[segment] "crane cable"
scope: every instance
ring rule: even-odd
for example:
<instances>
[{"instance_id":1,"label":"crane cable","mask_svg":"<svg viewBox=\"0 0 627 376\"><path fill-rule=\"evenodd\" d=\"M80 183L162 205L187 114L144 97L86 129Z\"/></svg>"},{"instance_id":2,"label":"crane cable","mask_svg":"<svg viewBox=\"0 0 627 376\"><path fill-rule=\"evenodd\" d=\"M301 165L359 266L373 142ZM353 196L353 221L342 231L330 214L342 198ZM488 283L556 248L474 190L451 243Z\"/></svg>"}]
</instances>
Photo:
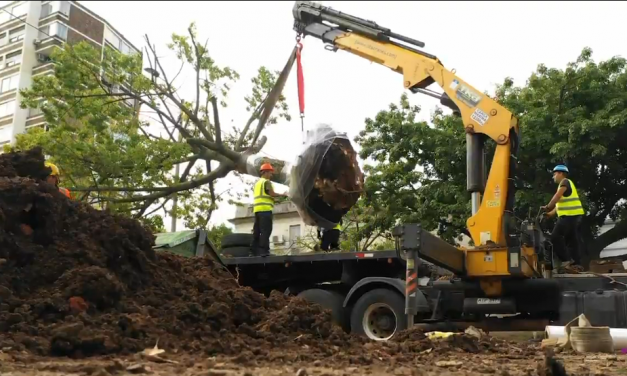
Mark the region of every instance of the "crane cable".
<instances>
[{"instance_id":1,"label":"crane cable","mask_svg":"<svg viewBox=\"0 0 627 376\"><path fill-rule=\"evenodd\" d=\"M298 96L299 104L299 108L301 121L301 125L302 141L304 145L305 143L306 137L304 129L305 105L304 80L302 65L301 57L303 46L301 42L301 36L297 34L296 39L296 51L297 73Z\"/></svg>"}]
</instances>

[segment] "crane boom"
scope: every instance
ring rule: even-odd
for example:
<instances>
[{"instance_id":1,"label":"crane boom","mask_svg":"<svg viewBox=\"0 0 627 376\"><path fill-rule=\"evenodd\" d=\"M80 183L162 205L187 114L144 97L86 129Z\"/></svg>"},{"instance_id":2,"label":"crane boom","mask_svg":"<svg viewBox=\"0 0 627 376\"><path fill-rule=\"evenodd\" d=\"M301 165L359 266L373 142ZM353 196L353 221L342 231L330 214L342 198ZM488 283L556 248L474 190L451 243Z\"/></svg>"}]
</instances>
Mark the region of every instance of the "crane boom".
<instances>
[{"instance_id":1,"label":"crane boom","mask_svg":"<svg viewBox=\"0 0 627 376\"><path fill-rule=\"evenodd\" d=\"M426 46L423 42L398 34L373 22L349 15L310 1L296 1L293 10L295 20L294 29L299 35L315 37L328 44L327 48L333 51L342 50L387 67L403 76L404 87L413 92L439 97L441 104L449 108L462 119L467 135L467 188L473 199L472 216L467 219L467 227L477 249L520 246L509 224L514 205L515 188L513 182L519 139L518 119L509 111L494 100L476 89L446 68L437 57L417 49ZM485 172L484 141L488 137L496 143L495 154L486 180ZM432 83L437 83L445 92L438 95L427 89Z\"/></svg>"}]
</instances>

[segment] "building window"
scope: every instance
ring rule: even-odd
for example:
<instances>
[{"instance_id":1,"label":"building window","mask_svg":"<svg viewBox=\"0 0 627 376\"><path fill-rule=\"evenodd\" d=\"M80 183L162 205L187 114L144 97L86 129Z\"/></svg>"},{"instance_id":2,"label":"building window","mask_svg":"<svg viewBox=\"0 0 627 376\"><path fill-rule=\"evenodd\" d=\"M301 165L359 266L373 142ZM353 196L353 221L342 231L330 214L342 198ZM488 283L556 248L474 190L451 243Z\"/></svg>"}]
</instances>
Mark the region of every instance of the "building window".
<instances>
[{"instance_id":1,"label":"building window","mask_svg":"<svg viewBox=\"0 0 627 376\"><path fill-rule=\"evenodd\" d=\"M52 1L46 3L42 5L40 16L40 19L47 17L52 14L59 12L69 17L70 7L70 3L67 1Z\"/></svg>"},{"instance_id":2,"label":"building window","mask_svg":"<svg viewBox=\"0 0 627 376\"><path fill-rule=\"evenodd\" d=\"M55 22L39 28L40 33L39 34L39 39L42 40L51 37L55 36L65 40L67 39L68 27L64 24L57 22Z\"/></svg>"},{"instance_id":3,"label":"building window","mask_svg":"<svg viewBox=\"0 0 627 376\"><path fill-rule=\"evenodd\" d=\"M29 118L32 117L38 116L43 114L42 109L38 107L39 108L29 108L29 112L28 116Z\"/></svg>"},{"instance_id":4,"label":"building window","mask_svg":"<svg viewBox=\"0 0 627 376\"><path fill-rule=\"evenodd\" d=\"M18 64L22 61L21 60L22 51L20 50L13 53L6 55L5 62L5 67L10 67Z\"/></svg>"},{"instance_id":5,"label":"building window","mask_svg":"<svg viewBox=\"0 0 627 376\"><path fill-rule=\"evenodd\" d=\"M69 16L70 12L70 5L69 1L59 1L59 11L63 14L67 16Z\"/></svg>"},{"instance_id":6,"label":"building window","mask_svg":"<svg viewBox=\"0 0 627 376\"><path fill-rule=\"evenodd\" d=\"M27 14L28 10L28 3L24 2L26 3L23 3L14 7L13 6L12 13L15 18L16 17L20 17Z\"/></svg>"},{"instance_id":7,"label":"building window","mask_svg":"<svg viewBox=\"0 0 627 376\"><path fill-rule=\"evenodd\" d=\"M10 100L12 101L5 102L1 104L0 105L0 118L14 114L15 106L15 100Z\"/></svg>"},{"instance_id":8,"label":"building window","mask_svg":"<svg viewBox=\"0 0 627 376\"><path fill-rule=\"evenodd\" d=\"M50 3L45 3L47 4L42 4L41 12L40 14L40 18L44 18L51 14L52 14L52 4Z\"/></svg>"},{"instance_id":9,"label":"building window","mask_svg":"<svg viewBox=\"0 0 627 376\"><path fill-rule=\"evenodd\" d=\"M18 41L23 40L25 32L25 26L9 31L9 38L8 42L9 44L14 43Z\"/></svg>"},{"instance_id":10,"label":"building window","mask_svg":"<svg viewBox=\"0 0 627 376\"><path fill-rule=\"evenodd\" d=\"M301 226L299 225L291 225L289 228L289 240L290 246L296 243L301 236Z\"/></svg>"},{"instance_id":11,"label":"building window","mask_svg":"<svg viewBox=\"0 0 627 376\"><path fill-rule=\"evenodd\" d=\"M55 24L57 25L55 32L54 30L54 35L58 36L59 37L64 40L67 40L68 28L66 25L59 23Z\"/></svg>"},{"instance_id":12,"label":"building window","mask_svg":"<svg viewBox=\"0 0 627 376\"><path fill-rule=\"evenodd\" d=\"M17 89L19 81L19 75L15 75L15 76L8 77L3 79L0 86L0 92L4 93L8 91Z\"/></svg>"},{"instance_id":13,"label":"building window","mask_svg":"<svg viewBox=\"0 0 627 376\"><path fill-rule=\"evenodd\" d=\"M13 128L11 125L8 125L0 127L0 140L2 141L2 145L10 142L12 138L12 134ZM0 150L2 149L1 147Z\"/></svg>"}]
</instances>

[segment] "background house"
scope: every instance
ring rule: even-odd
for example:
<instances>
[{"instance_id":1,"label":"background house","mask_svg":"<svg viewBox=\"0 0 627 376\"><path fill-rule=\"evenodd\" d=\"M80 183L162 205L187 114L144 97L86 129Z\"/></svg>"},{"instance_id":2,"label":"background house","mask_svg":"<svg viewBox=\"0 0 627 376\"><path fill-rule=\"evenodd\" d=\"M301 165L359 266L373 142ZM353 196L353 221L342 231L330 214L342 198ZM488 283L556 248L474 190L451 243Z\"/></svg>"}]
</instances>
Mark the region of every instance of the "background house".
<instances>
[{"instance_id":1,"label":"background house","mask_svg":"<svg viewBox=\"0 0 627 376\"><path fill-rule=\"evenodd\" d=\"M300 217L294 204L288 201L275 204L273 213L274 215L273 230L270 241L270 246L274 253L294 253L300 251L304 251L297 244L298 238L316 236L316 228L305 224ZM235 217L228 221L234 225L234 233L251 233L254 225L253 206L237 206ZM624 239L605 248L601 254L602 258L619 256L627 253L627 239ZM606 232L614 226L615 222L609 219L601 229L601 233ZM464 235L459 243L462 245L468 245L469 238ZM431 232L437 235L437 229Z\"/></svg>"}]
</instances>

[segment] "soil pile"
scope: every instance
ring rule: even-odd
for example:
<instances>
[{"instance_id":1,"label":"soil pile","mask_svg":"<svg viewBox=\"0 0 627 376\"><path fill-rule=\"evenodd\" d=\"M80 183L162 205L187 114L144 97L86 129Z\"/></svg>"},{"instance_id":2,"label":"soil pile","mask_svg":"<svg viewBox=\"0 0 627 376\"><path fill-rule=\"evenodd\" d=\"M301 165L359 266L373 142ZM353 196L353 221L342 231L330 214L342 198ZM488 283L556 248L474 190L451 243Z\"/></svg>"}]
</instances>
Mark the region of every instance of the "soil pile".
<instances>
[{"instance_id":1,"label":"soil pile","mask_svg":"<svg viewBox=\"0 0 627 376\"><path fill-rule=\"evenodd\" d=\"M278 292L266 297L247 288L240 287L227 270L209 259L187 259L173 254L153 252L154 236L134 220L94 209L87 205L68 199L53 186L41 180L49 173L40 149L34 149L25 153L0 155L0 332L0 349L27 350L36 354L73 357L133 353L158 345L169 352L187 351L209 355L233 355L243 363L257 359L287 361L310 361L329 358L356 364L366 364L405 352L407 357L428 348L431 342L418 332L410 331L395 342L381 344L350 336L332 323L331 312L296 298L288 299ZM371 347L375 355L364 352L364 346ZM24 225L32 228L32 232L23 230Z\"/></svg>"},{"instance_id":2,"label":"soil pile","mask_svg":"<svg viewBox=\"0 0 627 376\"><path fill-rule=\"evenodd\" d=\"M329 313L300 301L289 303L279 293L267 298L247 288L241 288L225 269L208 259L186 259L170 254L156 254L152 248L154 237L136 221L102 211L66 198L53 186L43 181L50 171L45 166L41 150L36 149L23 153L11 153L0 156L0 279L0 331L8 334L0 339L0 348L26 349L44 355L88 356L98 354L137 352L152 346L159 340L159 346L166 349L203 351L209 354L236 354L248 349L263 351L271 344L283 345L288 334L290 342L298 334L310 334L324 340L347 340L347 336L333 325ZM32 229L32 233L23 231L24 224Z\"/></svg>"}]
</instances>

